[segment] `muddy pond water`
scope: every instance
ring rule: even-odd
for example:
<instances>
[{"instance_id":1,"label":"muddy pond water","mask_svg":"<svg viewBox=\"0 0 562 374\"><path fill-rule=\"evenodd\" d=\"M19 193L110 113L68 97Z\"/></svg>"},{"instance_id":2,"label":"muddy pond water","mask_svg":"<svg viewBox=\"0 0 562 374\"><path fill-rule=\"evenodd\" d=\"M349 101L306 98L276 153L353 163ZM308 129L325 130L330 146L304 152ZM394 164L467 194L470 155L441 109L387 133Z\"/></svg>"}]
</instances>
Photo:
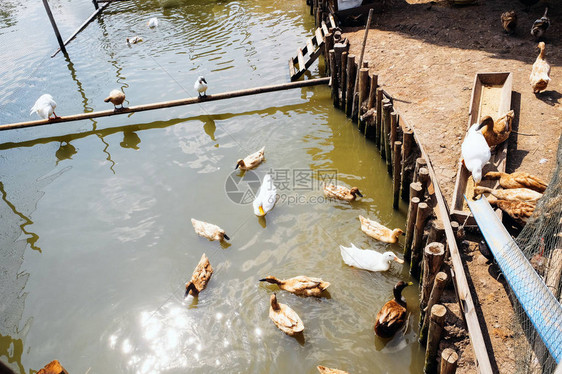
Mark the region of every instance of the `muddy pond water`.
<instances>
[{"instance_id":1,"label":"muddy pond water","mask_svg":"<svg viewBox=\"0 0 562 374\"><path fill-rule=\"evenodd\" d=\"M392 182L374 144L364 138L341 112L332 107L329 87L320 86L168 109L4 132L0 141L0 271L0 360L21 374L37 370L56 357L72 373L315 373L319 364L356 373L420 373L424 354L417 341L418 286L404 290L410 314L406 330L387 342L374 337L373 326L377 311L392 297L392 286L399 280L409 280L407 268L394 262L388 272L374 273L344 265L338 245L394 251L401 258L401 245L379 243L360 232L359 213L393 228L405 226L405 206L392 210ZM195 96L193 84L200 74L207 78L209 94L288 82L288 60L313 32L314 24L304 0L278 1L161 1L133 0L114 3L68 46L69 56L48 57L57 47L41 4L11 2L0 29L0 41L13 50L1 70L5 84L0 92L0 124L29 120L29 109L40 94L47 92L55 97L59 116L112 108L102 100L113 87L125 90L128 106ZM330 281L328 298L301 298L258 281L265 276L291 277L302 274ZM267 317L271 292L299 313L305 325L304 339L294 339L279 331ZM255 216L251 204L252 178L260 179L271 172L281 198L264 220ZM50 1L64 36L92 12L92 2ZM215 271L207 288L196 298L183 299L184 285L203 253L207 254ZM365 196L352 204L324 200L319 184L326 179L358 188ZM190 223L191 217L221 225L232 240L222 245L197 236ZM234 171L236 160L265 146L266 161L252 172ZM139 34L144 41L127 47L125 39ZM146 23L151 16L159 19L159 27L150 30ZM322 67L315 66L307 78L322 76Z\"/></svg>"}]
</instances>

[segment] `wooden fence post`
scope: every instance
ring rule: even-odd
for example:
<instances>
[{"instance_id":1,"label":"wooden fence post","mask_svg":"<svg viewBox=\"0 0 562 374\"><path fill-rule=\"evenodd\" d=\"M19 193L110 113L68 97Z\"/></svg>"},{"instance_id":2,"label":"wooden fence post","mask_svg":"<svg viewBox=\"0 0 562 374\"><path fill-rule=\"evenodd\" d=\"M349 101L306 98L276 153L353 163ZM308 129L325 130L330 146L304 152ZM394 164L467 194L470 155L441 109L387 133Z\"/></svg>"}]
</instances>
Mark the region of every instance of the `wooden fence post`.
<instances>
[{"instance_id":1,"label":"wooden fence post","mask_svg":"<svg viewBox=\"0 0 562 374\"><path fill-rule=\"evenodd\" d=\"M454 350L450 348L445 348L442 352L441 357L440 374L455 374L457 367L458 358L458 354Z\"/></svg>"},{"instance_id":2,"label":"wooden fence post","mask_svg":"<svg viewBox=\"0 0 562 374\"><path fill-rule=\"evenodd\" d=\"M331 93L334 107L337 108L339 107L339 86L337 70L336 63L336 57L335 50L329 50L329 57L331 77Z\"/></svg>"},{"instance_id":3,"label":"wooden fence post","mask_svg":"<svg viewBox=\"0 0 562 374\"><path fill-rule=\"evenodd\" d=\"M428 330L430 315L426 312L431 310L433 306L439 302L441 298L444 289L446 285L448 280L448 275L444 272L439 272L435 276L431 292L426 307L422 309L420 307L420 311L423 312L420 317L421 327L419 334L419 341L421 344L425 344L427 337L427 330Z\"/></svg>"},{"instance_id":4,"label":"wooden fence post","mask_svg":"<svg viewBox=\"0 0 562 374\"><path fill-rule=\"evenodd\" d=\"M340 84L341 88L341 108L344 112L345 111L346 105L346 101L347 79L347 67L348 53L349 52L345 51L342 53L341 60L341 80Z\"/></svg>"},{"instance_id":5,"label":"wooden fence post","mask_svg":"<svg viewBox=\"0 0 562 374\"><path fill-rule=\"evenodd\" d=\"M421 183L410 183L410 201L408 210L406 230L406 237L404 247L404 258L408 261L410 261L411 255L411 248L413 237L413 233L416 220L418 205L420 203L421 189Z\"/></svg>"},{"instance_id":6,"label":"wooden fence post","mask_svg":"<svg viewBox=\"0 0 562 374\"><path fill-rule=\"evenodd\" d=\"M401 181L402 190L401 197L404 201L408 201L410 197L409 194L409 190L408 185L413 181L412 174L414 168L412 164L413 149L415 145L414 133L409 129L404 129L403 136L403 145Z\"/></svg>"},{"instance_id":7,"label":"wooden fence post","mask_svg":"<svg viewBox=\"0 0 562 374\"><path fill-rule=\"evenodd\" d=\"M393 200L393 208L398 210L399 206L400 184L400 179L401 157L401 150L402 142L398 141L394 141L394 162L393 185L393 193L394 191Z\"/></svg>"},{"instance_id":8,"label":"wooden fence post","mask_svg":"<svg viewBox=\"0 0 562 374\"><path fill-rule=\"evenodd\" d=\"M369 68L361 68L359 72L358 96L357 115L359 132L360 130L363 134L365 130L365 122L360 120L361 113L362 103L366 100L368 92L369 76Z\"/></svg>"},{"instance_id":9,"label":"wooden fence post","mask_svg":"<svg viewBox=\"0 0 562 374\"><path fill-rule=\"evenodd\" d=\"M420 263L422 256L421 249L422 245L422 241L426 219L431 214L431 208L424 202L419 203L417 212L411 251L410 273L413 278L419 279L420 271Z\"/></svg>"},{"instance_id":10,"label":"wooden fence post","mask_svg":"<svg viewBox=\"0 0 562 374\"><path fill-rule=\"evenodd\" d=\"M424 366L424 374L436 373L437 364L436 363L436 355L441 338L441 334L443 329L447 310L443 305L437 304L432 307L431 312L430 324L428 334L427 346L426 350Z\"/></svg>"},{"instance_id":11,"label":"wooden fence post","mask_svg":"<svg viewBox=\"0 0 562 374\"><path fill-rule=\"evenodd\" d=\"M347 117L351 117L352 110L353 104L353 94L354 86L353 82L355 82L356 73L356 68L355 55L348 55L347 68L347 81L346 104L346 113Z\"/></svg>"}]
</instances>

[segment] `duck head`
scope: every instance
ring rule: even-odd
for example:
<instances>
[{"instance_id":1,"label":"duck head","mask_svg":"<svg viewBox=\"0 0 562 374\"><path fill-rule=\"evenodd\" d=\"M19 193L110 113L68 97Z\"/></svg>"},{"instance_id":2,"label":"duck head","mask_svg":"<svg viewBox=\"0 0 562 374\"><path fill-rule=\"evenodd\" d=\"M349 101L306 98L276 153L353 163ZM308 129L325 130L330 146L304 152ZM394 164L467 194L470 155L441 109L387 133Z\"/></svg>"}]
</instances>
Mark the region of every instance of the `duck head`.
<instances>
[{"instance_id":1,"label":"duck head","mask_svg":"<svg viewBox=\"0 0 562 374\"><path fill-rule=\"evenodd\" d=\"M402 290L408 286L410 286L414 284L411 282L398 281L394 287L393 291L394 295L396 301L400 302L404 302L401 293L402 295Z\"/></svg>"},{"instance_id":2,"label":"duck head","mask_svg":"<svg viewBox=\"0 0 562 374\"><path fill-rule=\"evenodd\" d=\"M270 298L270 304L272 308L272 309L277 311L280 310L280 307L276 297L276 295L277 294L273 293Z\"/></svg>"},{"instance_id":3,"label":"duck head","mask_svg":"<svg viewBox=\"0 0 562 374\"><path fill-rule=\"evenodd\" d=\"M403 231L403 230L397 228L392 231L392 235L396 238L398 238L398 236L404 236L405 234Z\"/></svg>"},{"instance_id":4,"label":"duck head","mask_svg":"<svg viewBox=\"0 0 562 374\"><path fill-rule=\"evenodd\" d=\"M363 196L357 187L353 187L350 189L350 193L354 196L358 196L363 197Z\"/></svg>"},{"instance_id":5,"label":"duck head","mask_svg":"<svg viewBox=\"0 0 562 374\"><path fill-rule=\"evenodd\" d=\"M398 263L403 264L404 262L405 261L400 259L392 252L389 251L384 253L383 254L384 259L386 262L395 261Z\"/></svg>"},{"instance_id":6,"label":"duck head","mask_svg":"<svg viewBox=\"0 0 562 374\"><path fill-rule=\"evenodd\" d=\"M244 163L243 159L239 159L237 162L236 167L235 165L235 170L239 168L237 167L245 167L245 163Z\"/></svg>"},{"instance_id":7,"label":"duck head","mask_svg":"<svg viewBox=\"0 0 562 374\"><path fill-rule=\"evenodd\" d=\"M201 83L203 83L207 84L207 82L203 76L199 76L198 78L198 82Z\"/></svg>"},{"instance_id":8,"label":"duck head","mask_svg":"<svg viewBox=\"0 0 562 374\"><path fill-rule=\"evenodd\" d=\"M272 276L266 276L266 277L259 280L261 282L265 281L266 282L274 284L278 284L280 283L278 279L276 277Z\"/></svg>"}]
</instances>

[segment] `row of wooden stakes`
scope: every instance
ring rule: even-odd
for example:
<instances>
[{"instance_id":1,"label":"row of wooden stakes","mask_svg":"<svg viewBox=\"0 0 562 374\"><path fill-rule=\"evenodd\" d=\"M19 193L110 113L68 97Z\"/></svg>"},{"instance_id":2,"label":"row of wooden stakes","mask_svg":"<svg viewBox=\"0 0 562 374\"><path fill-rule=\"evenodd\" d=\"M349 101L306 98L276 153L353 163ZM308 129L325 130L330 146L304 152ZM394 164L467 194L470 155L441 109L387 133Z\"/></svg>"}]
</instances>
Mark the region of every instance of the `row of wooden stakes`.
<instances>
[{"instance_id":1,"label":"row of wooden stakes","mask_svg":"<svg viewBox=\"0 0 562 374\"><path fill-rule=\"evenodd\" d=\"M394 108L393 98L379 86L377 74L369 74L369 63L361 61L361 67L356 61L356 57L349 53L349 44L333 40L333 33L328 33L324 39L326 67L329 72L333 103L335 107L341 109L357 126L359 131L374 142L379 149L382 159L386 162L389 175L393 178L393 208L398 209L400 199L409 202L405 234L404 257L410 264L410 275L421 282L420 307L421 308L419 342L426 345L424 373L434 373L437 369L437 353L447 314L447 308L439 303L448 278L445 261L446 254L444 228L442 222L435 217L434 208L436 204L433 187L425 158L420 157L421 153L412 130ZM459 354L448 347L441 352L440 373L455 373ZM455 233L459 228L458 222L451 222Z\"/></svg>"}]
</instances>

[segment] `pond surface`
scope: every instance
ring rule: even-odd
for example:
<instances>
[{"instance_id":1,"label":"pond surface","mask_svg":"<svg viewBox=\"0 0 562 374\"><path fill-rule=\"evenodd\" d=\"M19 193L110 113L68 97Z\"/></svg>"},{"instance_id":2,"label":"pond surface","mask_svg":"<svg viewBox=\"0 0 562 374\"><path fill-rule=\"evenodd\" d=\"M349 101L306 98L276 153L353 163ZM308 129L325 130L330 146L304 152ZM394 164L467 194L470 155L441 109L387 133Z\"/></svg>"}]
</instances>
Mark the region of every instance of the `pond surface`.
<instances>
[{"instance_id":1,"label":"pond surface","mask_svg":"<svg viewBox=\"0 0 562 374\"><path fill-rule=\"evenodd\" d=\"M399 280L409 280L407 269L394 262L387 273L374 273L346 266L341 259L339 245L395 251L401 258L401 245L383 244L369 238L360 231L359 213L391 227L405 228L405 205L393 211L391 181L377 151L331 103L329 87L320 86L168 109L3 132L0 144L0 285L0 360L21 374L37 370L56 357L70 373L315 373L318 364L358 373L420 373L424 354L417 341L418 287L408 287L404 292L411 313L406 331L387 342L373 336L375 314L392 295L392 286ZM209 82L209 94L289 82L287 61L313 32L314 24L305 1L124 1L111 5L68 46L69 58L60 54L50 59L57 46L41 2L20 4L9 0L0 9L0 42L12 51L0 69L0 124L30 120L29 109L42 92L55 96L58 116L112 108L102 101L113 87L125 90L128 106L195 96L193 84L200 74ZM257 281L265 276L291 277L303 274L331 281L328 299L302 298ZM254 216L251 202L241 194L252 190L251 177L262 178L269 171L277 182L280 200L264 220ZM305 325L304 341L282 334L267 317L271 292L299 313ZM94 10L90 1L52 1L51 5L64 39ZM207 288L196 298L183 299L185 284L203 253L208 256L215 271ZM328 177L342 184L357 186L365 197L351 204L324 200L318 184ZM211 242L194 234L191 217L220 225L232 239L227 243ZM235 161L265 146L266 161L252 172L234 171ZM125 38L140 35L143 41L128 48ZM145 23L151 16L160 19L157 29L149 29ZM321 77L323 69L315 64L307 78Z\"/></svg>"}]
</instances>

